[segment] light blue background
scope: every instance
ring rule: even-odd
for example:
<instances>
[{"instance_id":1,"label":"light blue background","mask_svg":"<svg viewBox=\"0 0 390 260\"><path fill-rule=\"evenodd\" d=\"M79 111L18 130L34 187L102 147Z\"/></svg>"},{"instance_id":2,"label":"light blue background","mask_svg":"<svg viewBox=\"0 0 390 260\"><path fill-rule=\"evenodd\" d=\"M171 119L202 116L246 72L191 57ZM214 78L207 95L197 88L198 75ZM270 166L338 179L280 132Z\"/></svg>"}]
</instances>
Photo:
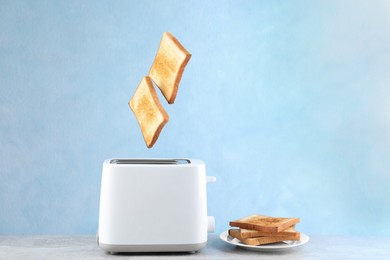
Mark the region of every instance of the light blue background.
<instances>
[{"instance_id":1,"label":"light blue background","mask_svg":"<svg viewBox=\"0 0 390 260\"><path fill-rule=\"evenodd\" d=\"M208 186L208 214L216 216L218 233L228 228L228 221L254 213L302 218L298 228L307 234L390 235L390 5L387 1L0 1L0 234L94 234L97 229L101 170L103 160L114 157L186 157L204 159L209 175L217 176L218 181ZM174 105L163 104L171 117L153 149L146 149L137 121L127 104L142 77L148 73L164 31L172 32L193 55L184 73L177 98Z\"/></svg>"}]
</instances>

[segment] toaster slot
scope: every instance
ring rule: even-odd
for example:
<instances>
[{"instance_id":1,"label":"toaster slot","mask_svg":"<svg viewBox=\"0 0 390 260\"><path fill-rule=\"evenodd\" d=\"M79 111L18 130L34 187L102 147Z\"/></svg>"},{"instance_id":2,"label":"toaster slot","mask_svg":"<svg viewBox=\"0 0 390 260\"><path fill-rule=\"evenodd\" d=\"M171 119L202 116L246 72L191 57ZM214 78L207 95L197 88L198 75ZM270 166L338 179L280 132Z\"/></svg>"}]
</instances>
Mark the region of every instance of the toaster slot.
<instances>
[{"instance_id":1,"label":"toaster slot","mask_svg":"<svg viewBox=\"0 0 390 260\"><path fill-rule=\"evenodd\" d=\"M112 164L147 164L160 165L185 164L189 164L191 163L190 160L186 159L113 159L109 162Z\"/></svg>"}]
</instances>

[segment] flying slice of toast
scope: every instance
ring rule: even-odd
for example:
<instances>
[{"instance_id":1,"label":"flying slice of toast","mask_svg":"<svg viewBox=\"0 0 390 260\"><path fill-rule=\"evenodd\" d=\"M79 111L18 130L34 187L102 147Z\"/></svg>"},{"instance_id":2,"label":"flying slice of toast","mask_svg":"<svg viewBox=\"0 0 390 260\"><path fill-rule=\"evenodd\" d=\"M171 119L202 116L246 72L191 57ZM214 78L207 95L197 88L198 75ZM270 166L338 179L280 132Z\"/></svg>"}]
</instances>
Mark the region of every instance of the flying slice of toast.
<instances>
[{"instance_id":1,"label":"flying slice of toast","mask_svg":"<svg viewBox=\"0 0 390 260\"><path fill-rule=\"evenodd\" d=\"M274 233L283 231L288 228L297 223L300 222L300 218L290 218L272 217L260 215L252 215L247 217L246 217L230 222L230 226L234 227L238 227L242 229L248 229L261 231L269 233Z\"/></svg>"},{"instance_id":2,"label":"flying slice of toast","mask_svg":"<svg viewBox=\"0 0 390 260\"><path fill-rule=\"evenodd\" d=\"M178 91L178 87L183 73L186 66L191 57L191 55L180 43L173 35L168 32L164 32L161 40L160 45L153 64L149 72L149 76L153 81L159 88L169 104L173 104L175 100Z\"/></svg>"},{"instance_id":3,"label":"flying slice of toast","mask_svg":"<svg viewBox=\"0 0 390 260\"><path fill-rule=\"evenodd\" d=\"M157 94L153 86L151 79L146 75L141 81L133 96L129 102L130 107L134 113L140 126L145 142L148 148L151 148L157 140L162 129L168 121L169 117L159 101Z\"/></svg>"},{"instance_id":4,"label":"flying slice of toast","mask_svg":"<svg viewBox=\"0 0 390 260\"><path fill-rule=\"evenodd\" d=\"M296 240L296 241L300 239L300 233L297 233L293 235L275 236L266 236L250 238L245 238L241 237L239 230L235 229L230 229L229 231L229 235L239 240L244 244L257 246L258 245L263 245L278 242L290 240Z\"/></svg>"},{"instance_id":5,"label":"flying slice of toast","mask_svg":"<svg viewBox=\"0 0 390 260\"><path fill-rule=\"evenodd\" d=\"M295 230L295 226L292 226L283 231L274 233L265 232L256 230L242 229L236 229L239 234L240 237L243 238L250 238L264 236L294 236L299 232Z\"/></svg>"},{"instance_id":6,"label":"flying slice of toast","mask_svg":"<svg viewBox=\"0 0 390 260\"><path fill-rule=\"evenodd\" d=\"M128 104L133 111L141 128L142 133L146 144L148 148L152 148L159 136L162 129L170 118L159 101L158 97L153 85L153 81L157 85L168 102L170 104L174 103L177 93L179 84L185 67L190 59L191 55L172 34L164 31L160 45L153 64L149 72L149 76L143 78L136 91Z\"/></svg>"}]
</instances>

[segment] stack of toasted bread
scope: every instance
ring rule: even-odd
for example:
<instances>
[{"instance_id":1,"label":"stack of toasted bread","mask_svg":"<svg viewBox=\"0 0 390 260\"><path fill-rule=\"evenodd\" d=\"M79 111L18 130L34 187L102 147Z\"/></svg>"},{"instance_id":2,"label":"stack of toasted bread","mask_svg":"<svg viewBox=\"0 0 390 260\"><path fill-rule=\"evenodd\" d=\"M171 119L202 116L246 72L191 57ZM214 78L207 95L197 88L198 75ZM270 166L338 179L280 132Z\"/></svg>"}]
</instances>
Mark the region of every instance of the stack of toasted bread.
<instances>
[{"instance_id":1,"label":"stack of toasted bread","mask_svg":"<svg viewBox=\"0 0 390 260\"><path fill-rule=\"evenodd\" d=\"M300 222L299 218L272 217L260 215L252 215L247 217L246 217L230 222L230 226L235 228L229 230L229 235L239 240L243 243L249 245L262 245L285 241L292 240L300 240L300 232L296 231L295 225Z\"/></svg>"}]
</instances>

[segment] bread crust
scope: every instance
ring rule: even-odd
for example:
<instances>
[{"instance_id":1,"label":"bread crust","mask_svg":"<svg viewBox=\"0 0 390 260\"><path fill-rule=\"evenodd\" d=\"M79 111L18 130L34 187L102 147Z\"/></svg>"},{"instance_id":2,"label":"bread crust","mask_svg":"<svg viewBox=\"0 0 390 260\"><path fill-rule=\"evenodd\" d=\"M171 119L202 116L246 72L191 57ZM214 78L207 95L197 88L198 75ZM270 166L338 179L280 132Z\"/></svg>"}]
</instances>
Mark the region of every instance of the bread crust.
<instances>
[{"instance_id":1,"label":"bread crust","mask_svg":"<svg viewBox=\"0 0 390 260\"><path fill-rule=\"evenodd\" d=\"M264 236L293 236L300 232L295 230L295 225L292 226L283 231L272 233L262 231L246 229L237 229L237 230L242 238L250 238Z\"/></svg>"},{"instance_id":2,"label":"bread crust","mask_svg":"<svg viewBox=\"0 0 390 260\"><path fill-rule=\"evenodd\" d=\"M133 96L129 102L129 106L135 115L142 132L145 142L148 148L153 147L159 136L163 128L169 120L169 117L167 113L164 109L159 100L150 77L145 76L141 81L136 90Z\"/></svg>"},{"instance_id":3,"label":"bread crust","mask_svg":"<svg viewBox=\"0 0 390 260\"><path fill-rule=\"evenodd\" d=\"M154 61L151 67L149 72L149 76L158 87L169 104L173 104L176 98L179 86L184 70L190 59L191 55L182 45L172 34L168 32L164 32Z\"/></svg>"},{"instance_id":4,"label":"bread crust","mask_svg":"<svg viewBox=\"0 0 390 260\"><path fill-rule=\"evenodd\" d=\"M284 241L293 240L295 241L300 240L300 233L297 233L293 235L277 236L265 236L250 238L244 238L240 236L239 230L235 229L230 229L229 231L229 235L239 240L243 243L249 245L254 245L254 246L267 244L279 242Z\"/></svg>"},{"instance_id":5,"label":"bread crust","mask_svg":"<svg viewBox=\"0 0 390 260\"><path fill-rule=\"evenodd\" d=\"M288 218L272 217L261 215L250 215L252 216L245 217L229 223L231 227L238 227L244 229L248 229L261 231L265 232L272 233L280 232L292 226L301 221L299 218Z\"/></svg>"}]
</instances>

